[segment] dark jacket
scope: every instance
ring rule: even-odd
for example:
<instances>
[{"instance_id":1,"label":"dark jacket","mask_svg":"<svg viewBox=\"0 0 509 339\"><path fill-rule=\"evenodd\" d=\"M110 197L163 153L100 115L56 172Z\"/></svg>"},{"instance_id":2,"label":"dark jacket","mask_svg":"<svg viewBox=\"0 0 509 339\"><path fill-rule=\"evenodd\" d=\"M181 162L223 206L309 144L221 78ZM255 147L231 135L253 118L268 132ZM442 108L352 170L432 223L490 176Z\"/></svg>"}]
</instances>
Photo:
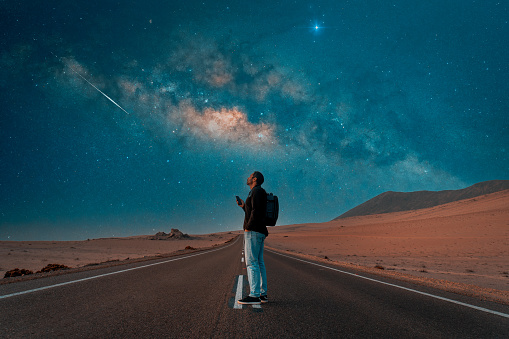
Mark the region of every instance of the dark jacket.
<instances>
[{"instance_id":1,"label":"dark jacket","mask_svg":"<svg viewBox=\"0 0 509 339\"><path fill-rule=\"evenodd\" d=\"M266 213L267 197L266 191L260 186L255 186L250 192L245 202L244 210L245 212L245 216L243 228L248 231L255 231L263 234L268 237L268 231L266 226L265 217Z\"/></svg>"}]
</instances>

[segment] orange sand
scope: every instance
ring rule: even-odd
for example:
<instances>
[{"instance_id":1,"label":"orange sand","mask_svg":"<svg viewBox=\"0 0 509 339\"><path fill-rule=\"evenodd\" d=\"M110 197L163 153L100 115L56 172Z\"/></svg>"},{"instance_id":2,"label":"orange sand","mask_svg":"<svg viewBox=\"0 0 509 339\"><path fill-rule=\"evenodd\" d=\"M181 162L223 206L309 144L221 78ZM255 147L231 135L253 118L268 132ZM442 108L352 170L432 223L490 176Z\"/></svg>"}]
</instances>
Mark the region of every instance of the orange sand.
<instances>
[{"instance_id":1,"label":"orange sand","mask_svg":"<svg viewBox=\"0 0 509 339\"><path fill-rule=\"evenodd\" d=\"M356 264L373 268L378 265L387 270L423 277L440 279L505 291L509 291L509 190L460 201L425 209L394 213L349 218L318 224L291 225L271 228L265 245L276 249L327 258L333 261Z\"/></svg>"},{"instance_id":2,"label":"orange sand","mask_svg":"<svg viewBox=\"0 0 509 339\"><path fill-rule=\"evenodd\" d=\"M471 291L477 289L461 285L466 284L496 291L472 293L482 297L488 294L491 299L509 303L509 190L460 201L425 209L387 214L348 218L324 223L281 226L270 228L266 246L280 251L293 253L317 259L327 257L329 263L343 265L359 265L380 273L414 277L420 282L438 287L451 286L449 290ZM183 249L187 246L202 248L222 244L242 231L195 236L191 239L179 240L148 240L148 236L100 239L85 241L52 242L48 241L11 242L7 241L0 242L0 279L7 270L17 268L37 271L49 264L62 264L72 267L82 267L88 264L116 260L130 259L163 255ZM383 267L384 271L372 269L376 266Z\"/></svg>"},{"instance_id":3,"label":"orange sand","mask_svg":"<svg viewBox=\"0 0 509 339\"><path fill-rule=\"evenodd\" d=\"M220 233L205 235L192 235L190 239L149 240L149 236L140 236L125 238L113 238L95 239L87 241L0 241L0 282L6 271L16 268L32 270L34 273L49 264L62 264L74 268L82 267L87 265L109 261L141 258L167 254L182 250L189 246L197 249L222 244L233 238L237 234Z\"/></svg>"}]
</instances>

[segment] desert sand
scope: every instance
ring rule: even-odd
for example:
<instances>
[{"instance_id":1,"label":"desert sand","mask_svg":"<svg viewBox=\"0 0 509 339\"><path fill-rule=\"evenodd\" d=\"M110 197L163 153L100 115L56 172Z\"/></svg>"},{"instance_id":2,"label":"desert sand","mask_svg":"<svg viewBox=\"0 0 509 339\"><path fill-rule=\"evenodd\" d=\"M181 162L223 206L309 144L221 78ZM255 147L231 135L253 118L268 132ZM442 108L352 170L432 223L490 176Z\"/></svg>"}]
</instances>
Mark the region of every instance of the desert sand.
<instances>
[{"instance_id":1,"label":"desert sand","mask_svg":"<svg viewBox=\"0 0 509 339\"><path fill-rule=\"evenodd\" d=\"M454 284L468 290L468 285L501 291L501 299L509 300L509 190L419 210L346 218L325 223L293 225L272 228L270 236L266 239L266 246L281 251L319 258L338 265L371 268L371 271L405 277L415 277L422 282L437 286Z\"/></svg>"},{"instance_id":2,"label":"desert sand","mask_svg":"<svg viewBox=\"0 0 509 339\"><path fill-rule=\"evenodd\" d=\"M509 190L419 210L344 218L325 223L278 226L269 229L270 234L266 241L266 246L274 250L372 273L391 276L395 278L497 301L509 304ZM194 235L189 239L149 240L150 236L100 239L84 241L50 242L46 241L16 242L0 241L0 274L15 268L37 271L49 264L61 264L75 268L102 262L168 255L177 251L184 252L187 246L197 249L224 244L242 231L201 235ZM4 283L11 279L0 279Z\"/></svg>"},{"instance_id":3,"label":"desert sand","mask_svg":"<svg viewBox=\"0 0 509 339\"><path fill-rule=\"evenodd\" d=\"M192 235L188 238L161 240L151 240L152 236L138 236L123 238L106 238L81 241L0 241L0 284L14 278L3 279L5 272L16 268L30 270L34 273L49 264L65 265L71 268L80 268L108 262L122 262L135 259L166 256L180 252L188 252L198 249L209 248L223 244L236 236L239 232L224 232L204 235Z\"/></svg>"}]
</instances>

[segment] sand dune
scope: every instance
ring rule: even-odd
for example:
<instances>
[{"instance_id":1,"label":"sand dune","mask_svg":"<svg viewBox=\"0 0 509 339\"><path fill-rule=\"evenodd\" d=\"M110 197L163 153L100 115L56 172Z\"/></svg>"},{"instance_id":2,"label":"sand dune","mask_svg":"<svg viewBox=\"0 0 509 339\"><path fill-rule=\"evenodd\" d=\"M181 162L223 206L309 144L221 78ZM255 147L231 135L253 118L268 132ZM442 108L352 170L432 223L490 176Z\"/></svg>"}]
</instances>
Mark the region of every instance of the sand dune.
<instances>
[{"instance_id":1,"label":"sand dune","mask_svg":"<svg viewBox=\"0 0 509 339\"><path fill-rule=\"evenodd\" d=\"M335 219L336 220L355 216L359 216L406 211L428 208L456 201L468 199L509 189L509 180L493 180L478 183L466 188L457 190L429 191L403 192L385 192L351 209Z\"/></svg>"},{"instance_id":2,"label":"sand dune","mask_svg":"<svg viewBox=\"0 0 509 339\"><path fill-rule=\"evenodd\" d=\"M272 228L266 243L272 248L324 258L328 258L339 263L360 265L372 268L376 266L383 268L385 272L397 272L419 277L440 279L509 292L509 189L476 198L468 199L420 210L345 218L325 223L315 224L292 225Z\"/></svg>"}]
</instances>

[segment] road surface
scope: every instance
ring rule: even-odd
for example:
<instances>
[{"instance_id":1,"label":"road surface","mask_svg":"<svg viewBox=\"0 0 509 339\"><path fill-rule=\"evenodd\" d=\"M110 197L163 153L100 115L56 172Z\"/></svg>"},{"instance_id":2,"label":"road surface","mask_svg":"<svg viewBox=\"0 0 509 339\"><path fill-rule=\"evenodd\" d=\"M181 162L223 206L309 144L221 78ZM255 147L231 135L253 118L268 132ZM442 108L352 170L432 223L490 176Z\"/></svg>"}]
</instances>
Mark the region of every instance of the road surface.
<instances>
[{"instance_id":1,"label":"road surface","mask_svg":"<svg viewBox=\"0 0 509 339\"><path fill-rule=\"evenodd\" d=\"M236 309L235 296L248 293L245 265L242 259L242 238L230 244L213 250L164 259L34 280L0 286L0 338L274 338L336 338L340 337L435 338L507 338L509 334L509 307L432 289L351 272L345 272L329 267L266 251L265 258L267 267L270 302L259 307L245 306Z\"/></svg>"}]
</instances>

